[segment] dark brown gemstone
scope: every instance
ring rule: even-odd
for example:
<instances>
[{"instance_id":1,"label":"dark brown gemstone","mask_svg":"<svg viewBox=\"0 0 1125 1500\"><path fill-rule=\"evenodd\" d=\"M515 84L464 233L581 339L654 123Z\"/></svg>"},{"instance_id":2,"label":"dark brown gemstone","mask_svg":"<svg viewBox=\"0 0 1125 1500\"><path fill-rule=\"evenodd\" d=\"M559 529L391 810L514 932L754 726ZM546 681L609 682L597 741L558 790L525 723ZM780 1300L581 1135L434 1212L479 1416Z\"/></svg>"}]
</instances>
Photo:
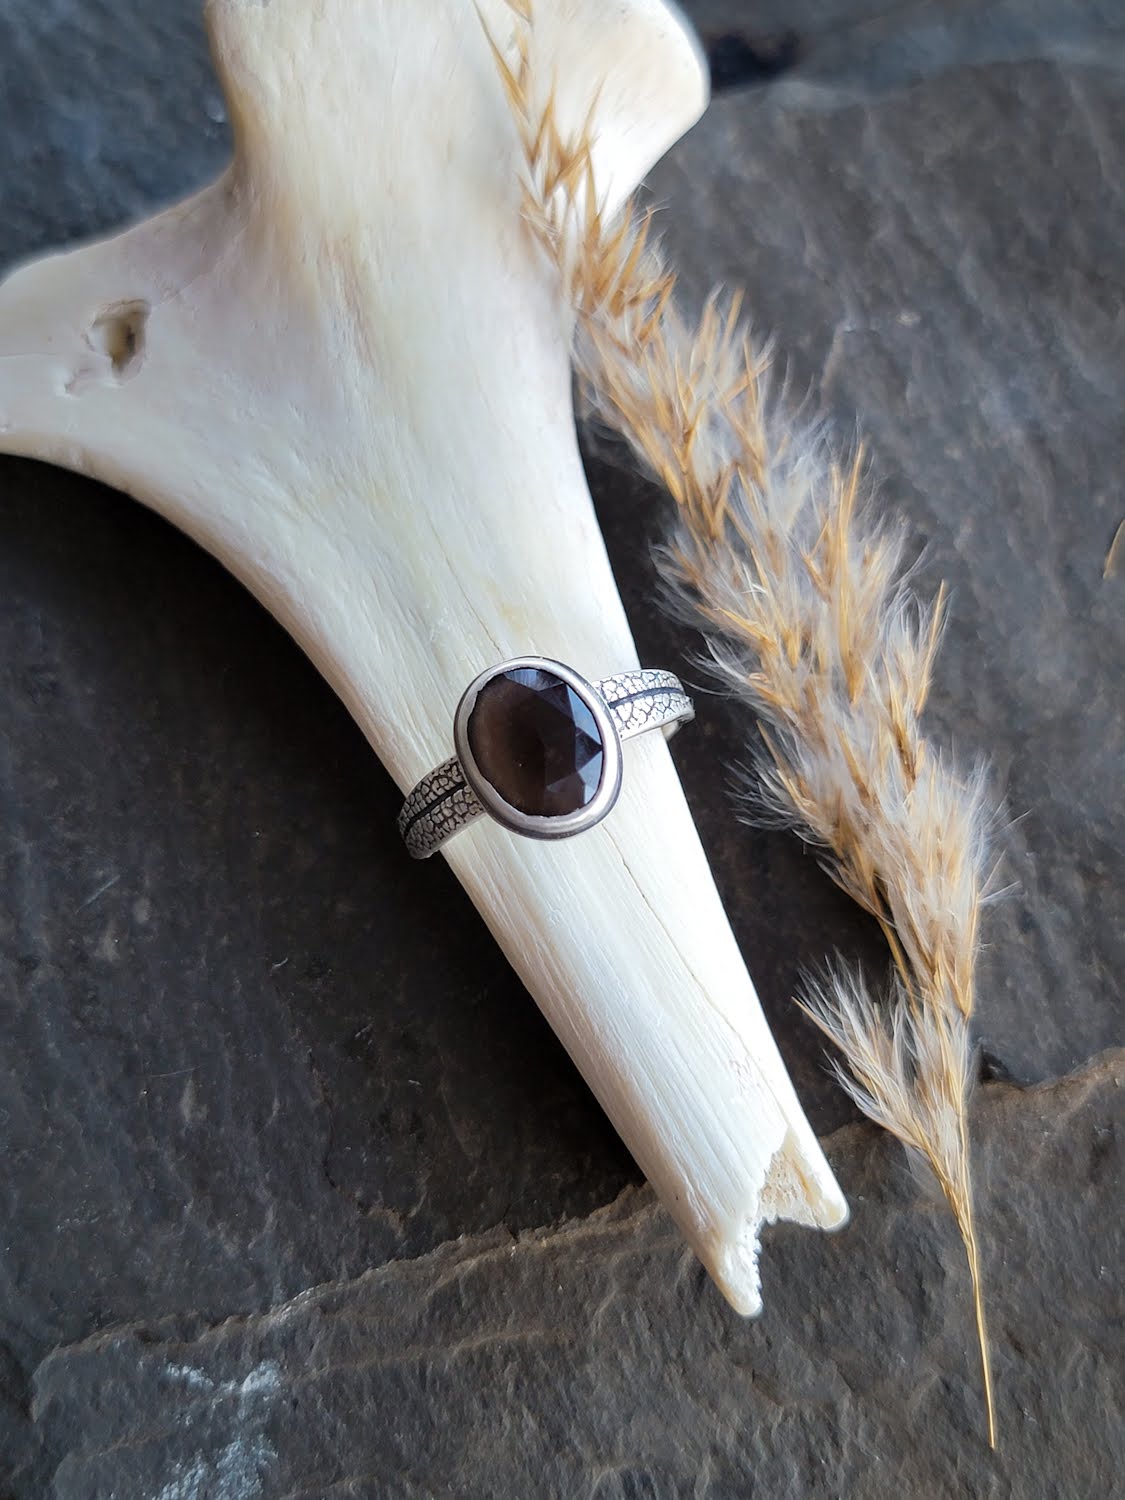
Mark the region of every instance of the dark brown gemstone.
<instances>
[{"instance_id":1,"label":"dark brown gemstone","mask_svg":"<svg viewBox=\"0 0 1125 1500\"><path fill-rule=\"evenodd\" d=\"M468 742L480 773L510 806L533 816L560 816L575 812L592 802L602 781L605 749L597 723L588 705L565 681L545 669L523 667L506 670L490 680L479 692L467 723Z\"/></svg>"}]
</instances>

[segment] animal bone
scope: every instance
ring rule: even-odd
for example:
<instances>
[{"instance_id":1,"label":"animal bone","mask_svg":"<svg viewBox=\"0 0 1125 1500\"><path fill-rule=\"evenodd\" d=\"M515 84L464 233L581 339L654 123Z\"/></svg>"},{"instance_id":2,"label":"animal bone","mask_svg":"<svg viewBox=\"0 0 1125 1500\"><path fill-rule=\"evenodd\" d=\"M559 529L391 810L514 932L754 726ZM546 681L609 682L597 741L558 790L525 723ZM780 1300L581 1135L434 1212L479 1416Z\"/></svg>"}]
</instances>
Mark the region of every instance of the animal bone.
<instances>
[{"instance_id":1,"label":"animal bone","mask_svg":"<svg viewBox=\"0 0 1125 1500\"><path fill-rule=\"evenodd\" d=\"M334 686L403 791L450 753L453 713L463 688L486 665L529 652L569 661L591 680L638 664L584 480L571 406L568 310L520 215L521 149L477 8L468 0L211 0L207 17L236 140L233 164L214 186L117 238L26 266L0 287L0 448L65 464L137 496L208 548L279 618ZM484 818L448 845L449 862L672 1215L730 1302L743 1314L758 1311L758 1227L778 1217L827 1228L843 1222L847 1209L788 1080L723 911L670 758L659 734L629 744L621 801L598 828L558 844L523 840ZM566 129L594 114L598 181L615 204L706 105L703 63L680 22L663 0L539 0L532 65ZM491 0L482 19L502 47L510 36L511 10Z\"/></svg>"}]
</instances>

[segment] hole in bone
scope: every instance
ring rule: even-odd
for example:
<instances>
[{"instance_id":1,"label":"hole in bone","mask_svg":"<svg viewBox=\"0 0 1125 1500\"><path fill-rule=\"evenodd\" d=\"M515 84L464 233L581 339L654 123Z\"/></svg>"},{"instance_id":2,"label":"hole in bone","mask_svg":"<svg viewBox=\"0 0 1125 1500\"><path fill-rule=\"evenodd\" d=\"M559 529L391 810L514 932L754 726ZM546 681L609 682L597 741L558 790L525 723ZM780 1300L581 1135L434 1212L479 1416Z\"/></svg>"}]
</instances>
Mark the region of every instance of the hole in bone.
<instances>
[{"instance_id":1,"label":"hole in bone","mask_svg":"<svg viewBox=\"0 0 1125 1500\"><path fill-rule=\"evenodd\" d=\"M146 327L150 309L147 302L139 300L119 303L102 311L92 324L87 339L94 351L108 358L117 377L123 379L136 372L143 360Z\"/></svg>"}]
</instances>

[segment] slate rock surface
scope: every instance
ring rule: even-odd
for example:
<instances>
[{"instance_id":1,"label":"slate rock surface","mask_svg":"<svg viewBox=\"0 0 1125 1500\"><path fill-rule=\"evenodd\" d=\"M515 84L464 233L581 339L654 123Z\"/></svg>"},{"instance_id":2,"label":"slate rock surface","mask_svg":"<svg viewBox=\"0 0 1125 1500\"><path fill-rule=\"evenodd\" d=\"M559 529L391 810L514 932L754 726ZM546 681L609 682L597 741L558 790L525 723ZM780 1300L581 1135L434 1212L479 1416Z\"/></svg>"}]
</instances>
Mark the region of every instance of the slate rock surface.
<instances>
[{"instance_id":1,"label":"slate rock surface","mask_svg":"<svg viewBox=\"0 0 1125 1500\"><path fill-rule=\"evenodd\" d=\"M950 1224L888 1144L852 1118L789 1000L800 970L837 949L878 971L881 943L794 840L736 824L726 782L750 732L737 706L703 695L697 727L674 750L723 894L796 1083L853 1202L853 1226L834 1240L787 1229L766 1237L764 1321L745 1325L725 1308L646 1195L634 1166L444 867L405 865L391 832L397 796L342 708L285 636L212 560L130 500L46 465L0 460L0 1497L345 1495L1108 1496L1121 1465L1120 1059L1089 1060L1121 1038L1125 578L1102 570L1124 508L1125 266L1120 253L1125 122L1125 24L1119 7L1051 0L888 6L872 0L702 0L690 7L732 85L652 177L669 249L696 301L718 280L747 285L756 320L789 357L792 388L870 442L884 503L908 517L924 591L952 582L953 612L930 716L935 736L993 758L1014 820L1000 834L1013 893L989 916L979 1019L987 1071L1014 1081L984 1090L975 1128L1005 1451L984 1452L963 1270ZM138 217L220 171L229 143L195 0L11 0L0 15L0 266ZM589 477L642 655L701 683L692 637L652 608L665 502L593 441Z\"/></svg>"},{"instance_id":2,"label":"slate rock surface","mask_svg":"<svg viewBox=\"0 0 1125 1500\"><path fill-rule=\"evenodd\" d=\"M697 299L716 282L745 285L758 326L779 336L793 390L869 444L882 502L906 516L920 559L918 586L930 596L944 578L953 590L950 620L929 712L935 736L965 754L987 752L1008 802L1000 879L1017 887L991 916L982 975L982 1037L1001 1068L1025 1081L1066 1069L1121 1037L1117 977L1125 968L1125 801L1119 793L1125 758L1125 576L1102 576L1125 506L1119 467L1125 435L1125 259L1121 254L1125 13L1067 4L981 8L952 5L942 28L929 8L878 14L871 4L822 39L812 31L805 63L765 88L721 95L699 126L652 175L653 196L668 204L666 244Z\"/></svg>"},{"instance_id":3,"label":"slate rock surface","mask_svg":"<svg viewBox=\"0 0 1125 1500\"><path fill-rule=\"evenodd\" d=\"M582 1220L515 1238L501 1229L308 1292L268 1313L199 1330L182 1320L112 1329L47 1358L35 1376L35 1414L67 1452L54 1477L58 1500L90 1500L114 1492L125 1450L136 1494L356 1495L589 1496L602 1500L759 1495L788 1500L811 1496L1111 1496L1125 1462L1120 1386L1112 1379L1121 1328L1105 1321L1101 1283L1120 1266L1125 1243L1118 1202L1125 1169L1125 1051L1071 1078L1027 1092L993 1084L979 1101L979 1194L992 1242L992 1319L1006 1452L998 1457L968 1437L979 1419L976 1384L965 1362L962 1250L943 1209L905 1171L898 1149L867 1125L844 1127L827 1144L856 1212L845 1234L817 1237L787 1227L769 1236L765 1275L769 1314L760 1325L739 1318L723 1303L647 1189L628 1189L613 1205Z\"/></svg>"}]
</instances>

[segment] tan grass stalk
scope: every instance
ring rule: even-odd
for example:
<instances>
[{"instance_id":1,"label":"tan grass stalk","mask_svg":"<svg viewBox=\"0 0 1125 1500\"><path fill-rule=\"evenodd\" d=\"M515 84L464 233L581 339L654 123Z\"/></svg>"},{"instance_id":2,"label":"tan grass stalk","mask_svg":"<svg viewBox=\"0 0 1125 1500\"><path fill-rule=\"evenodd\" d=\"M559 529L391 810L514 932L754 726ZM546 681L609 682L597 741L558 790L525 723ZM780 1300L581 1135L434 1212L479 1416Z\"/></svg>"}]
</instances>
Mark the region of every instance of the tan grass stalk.
<instances>
[{"instance_id":1,"label":"tan grass stalk","mask_svg":"<svg viewBox=\"0 0 1125 1500\"><path fill-rule=\"evenodd\" d=\"M559 128L553 97L531 73L532 0L511 0L515 43L493 51L526 148L525 212L577 312L575 364L594 412L621 432L645 467L662 480L677 504L680 526L665 558L666 572L707 632L718 673L756 712L761 731L757 789L764 806L820 848L830 875L881 924L896 970L890 994L877 1004L858 976L839 973L800 1002L847 1062L836 1071L857 1105L931 1167L954 1216L968 1257L990 1445L995 1446L994 1406L971 1187L967 1115L972 1069L969 1029L986 867L986 791L981 772L959 775L919 728L943 616L944 594L928 609L919 604L904 572L902 531L875 521L864 501L864 460L833 463L820 434L795 422L769 394L768 360L741 326L739 301L710 300L697 323L687 320L673 300L674 281L654 240L651 217L630 206L610 220L603 213L591 165L591 122L569 136Z\"/></svg>"}]
</instances>

